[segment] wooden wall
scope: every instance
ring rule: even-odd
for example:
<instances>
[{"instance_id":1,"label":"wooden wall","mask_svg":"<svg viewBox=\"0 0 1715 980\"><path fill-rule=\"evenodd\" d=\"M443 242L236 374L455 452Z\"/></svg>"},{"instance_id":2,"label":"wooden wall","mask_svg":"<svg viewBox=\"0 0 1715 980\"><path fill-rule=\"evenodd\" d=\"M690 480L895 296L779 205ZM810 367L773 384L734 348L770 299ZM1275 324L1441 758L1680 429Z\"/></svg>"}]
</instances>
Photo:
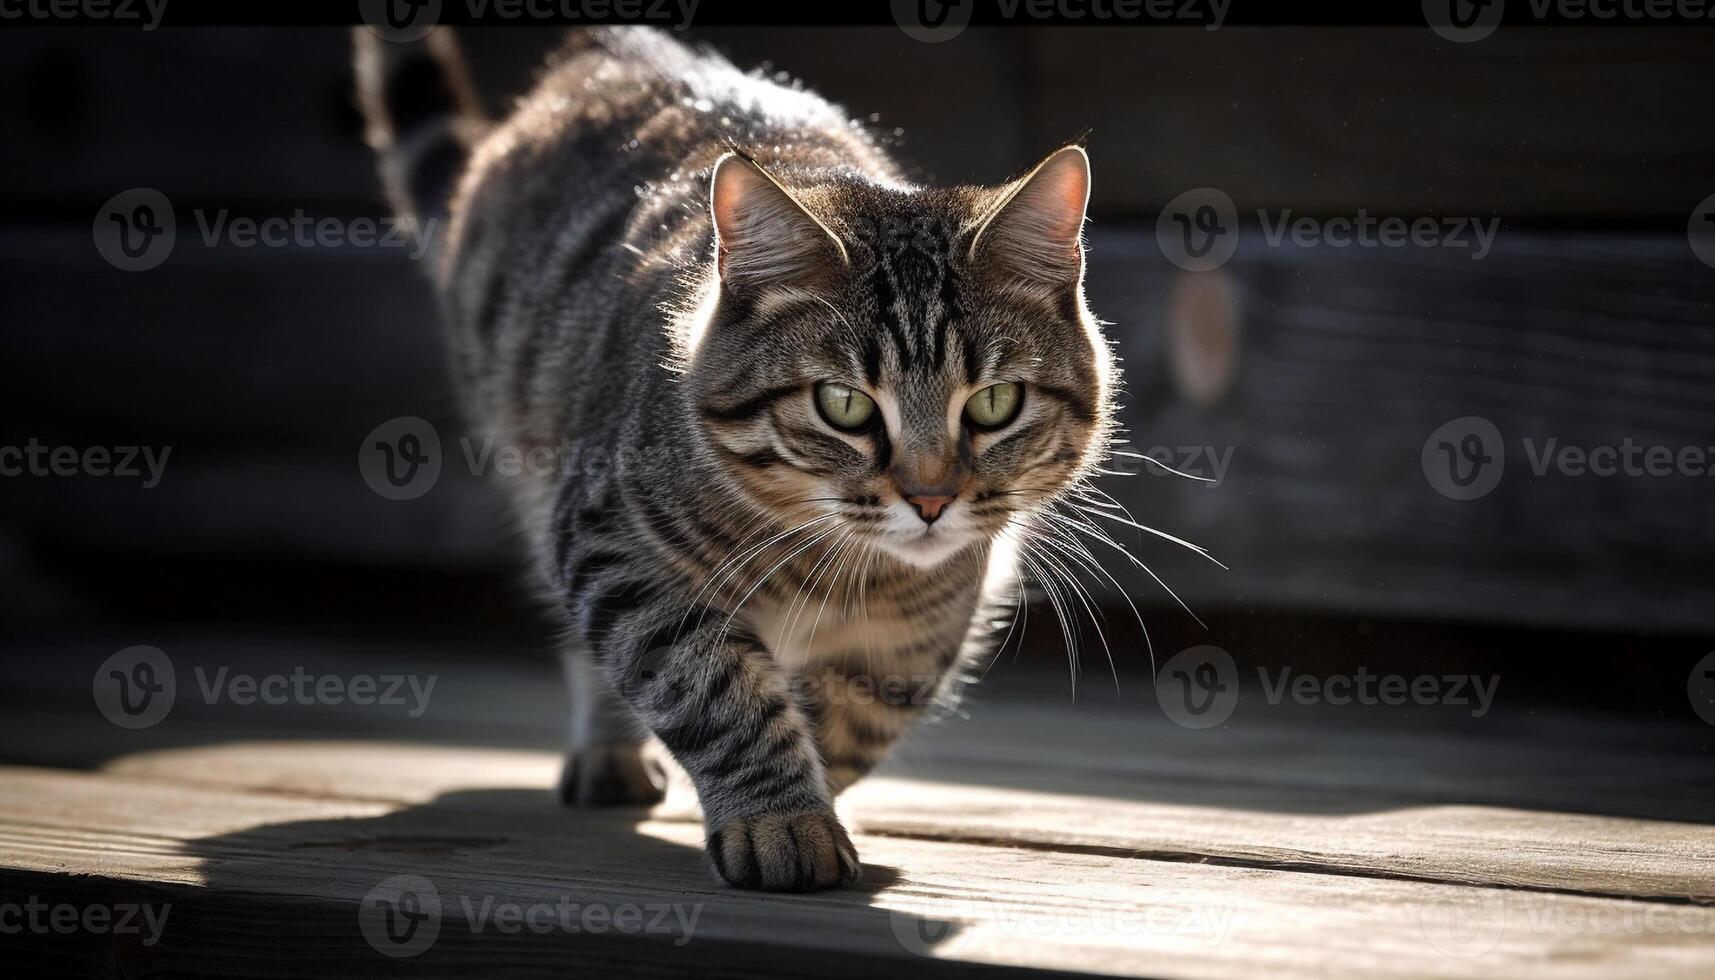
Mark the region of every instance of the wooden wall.
<instances>
[{"instance_id":1,"label":"wooden wall","mask_svg":"<svg viewBox=\"0 0 1715 980\"><path fill-rule=\"evenodd\" d=\"M1708 572L1715 478L1533 476L1520 443L1715 446L1715 271L1692 255L1685 233L1693 208L1715 190L1715 134L1695 110L1715 102L1707 31L1508 29L1479 44L1449 45L1426 29L975 29L944 45L921 45L890 29L696 31L747 65L768 59L903 138L898 150L926 179L997 180L1086 128L1096 168L1090 294L1126 360L1134 448L1209 446L1231 459L1219 489L1146 474L1104 482L1143 521L1206 544L1233 569L1225 573L1154 540L1138 551L1199 609L1288 609L1654 631L1715 632ZM106 480L0 480L0 584L24 582L57 551L218 561L269 555L316 562L497 572L509 566L510 542L483 486L454 474L416 502L383 501L357 479L356 447L366 431L390 417L416 413L453 427L431 309L411 262L376 250L203 248L186 216L173 258L151 273L120 273L95 255L88 228L98 204L127 187L158 187L180 208L346 216L379 213L378 193L351 104L341 30L34 31L0 35L0 132L8 137L0 202L0 444L172 444L172 476L153 492ZM1500 219L1493 251L1272 246L1253 217L1257 209L1323 218L1353 214ZM1153 236L1159 209L1182 190L1208 186L1232 196L1246 231L1231 262L1195 277L1167 262ZM1437 494L1420 466L1424 441L1444 421L1488 417L1508 442L1507 474L1487 497L1461 502ZM481 74L499 92L521 84L552 32L482 29L468 34ZM1159 600L1155 587L1131 574L1136 594Z\"/></svg>"}]
</instances>

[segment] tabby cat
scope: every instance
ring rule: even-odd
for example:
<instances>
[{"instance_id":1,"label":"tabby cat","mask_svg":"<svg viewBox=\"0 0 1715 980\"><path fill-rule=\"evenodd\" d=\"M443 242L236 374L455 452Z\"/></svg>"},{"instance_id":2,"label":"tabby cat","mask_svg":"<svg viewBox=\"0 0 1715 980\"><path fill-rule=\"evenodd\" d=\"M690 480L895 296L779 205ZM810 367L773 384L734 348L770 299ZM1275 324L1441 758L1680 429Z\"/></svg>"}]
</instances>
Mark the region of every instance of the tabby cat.
<instances>
[{"instance_id":1,"label":"tabby cat","mask_svg":"<svg viewBox=\"0 0 1715 980\"><path fill-rule=\"evenodd\" d=\"M507 482L539 574L566 623L574 729L561 792L569 804L648 803L662 792L653 739L687 772L701 802L713 872L736 887L817 890L857 880L861 863L832 806L836 794L874 767L925 710L952 697L971 664L991 651L998 600L1012 585L1008 544L1109 452L1115 367L1083 294L1082 227L1091 178L1084 149L1069 144L1000 187L923 188L907 181L879 143L835 106L781 78L751 74L649 29L578 30L506 120L484 119L452 37L442 28L416 44L390 44L358 30L360 94L391 199L403 213L448 229L431 254L464 407L479 439L556 454L561 463Z\"/></svg>"}]
</instances>

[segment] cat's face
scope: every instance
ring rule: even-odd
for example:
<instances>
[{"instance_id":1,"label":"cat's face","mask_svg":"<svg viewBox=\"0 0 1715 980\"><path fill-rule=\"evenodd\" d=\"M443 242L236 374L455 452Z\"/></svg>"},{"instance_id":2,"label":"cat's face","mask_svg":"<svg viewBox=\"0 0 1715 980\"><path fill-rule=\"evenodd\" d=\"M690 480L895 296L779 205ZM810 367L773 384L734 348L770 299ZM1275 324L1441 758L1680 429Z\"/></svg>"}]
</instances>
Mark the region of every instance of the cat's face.
<instances>
[{"instance_id":1,"label":"cat's face","mask_svg":"<svg viewBox=\"0 0 1715 980\"><path fill-rule=\"evenodd\" d=\"M1106 449L1111 371L1108 350L1082 300L1080 233L1088 190L1088 165L1082 150L1068 147L1013 184L994 190L911 191L838 184L788 191L751 164L730 156L717 168L712 195L721 283L689 364L688 377L711 450L756 500L796 526L810 520L823 541L869 543L909 564L928 568L996 535L1018 514L1040 507L1085 474Z\"/></svg>"}]
</instances>

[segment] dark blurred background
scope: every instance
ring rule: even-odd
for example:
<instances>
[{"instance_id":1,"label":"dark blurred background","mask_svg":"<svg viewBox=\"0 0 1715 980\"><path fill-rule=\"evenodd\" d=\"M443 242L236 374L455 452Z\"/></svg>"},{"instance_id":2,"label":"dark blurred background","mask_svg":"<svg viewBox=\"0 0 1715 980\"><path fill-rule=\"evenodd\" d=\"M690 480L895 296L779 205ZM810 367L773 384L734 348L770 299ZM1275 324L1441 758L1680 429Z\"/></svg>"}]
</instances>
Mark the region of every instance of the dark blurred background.
<instances>
[{"instance_id":1,"label":"dark blurred background","mask_svg":"<svg viewBox=\"0 0 1715 980\"><path fill-rule=\"evenodd\" d=\"M1715 646L1715 477L1534 474L1523 445L1715 447L1715 273L1687 239L1715 186L1715 66L1709 31L1508 28L1477 44L1451 44L1426 28L973 29L934 46L881 27L692 29L741 65L787 71L868 121L923 180L996 182L1087 129L1095 173L1089 294L1125 361L1130 448L1220 478L1213 489L1133 462L1101 484L1143 522L1208 547L1231 571L1122 526L1112 529L1209 623L1203 630L1137 569L1109 562L1150 625L1158 653L1217 642L1243 662L1503 672L1502 694L1688 718L1686 672ZM159 485L114 477L0 476L0 654L22 666L202 633L370 638L447 645L496 662L547 656L552 633L531 602L496 492L465 472L437 326L421 268L400 248L205 245L196 216L378 218L385 210L355 110L344 29L164 29L150 33L36 27L0 34L0 210L0 446L171 447ZM1271 244L1256 211L1318 219L1357 215L1499 220L1492 249ZM435 489L411 501L385 500L361 479L357 454L367 432L398 416L423 416L444 434L446 469ZM1234 201L1245 230L1232 259L1214 272L1182 272L1156 242L1161 209L1191 188L1218 188ZM104 202L135 187L162 191L178 219L177 245L159 268L130 273L103 261L91 236ZM1424 468L1425 442L1448 421L1487 418L1506 442L1505 473L1485 496L1453 500ZM495 113L504 111L560 36L558 29L471 28L461 32ZM1134 697L1148 703L1149 663L1128 609L1108 594L1108 635ZM1008 656L1046 664L1066 657L1045 606ZM1101 688L1107 668L1086 624L1082 662ZM8 668L9 701L29 700L31 688ZM1065 697L1065 676L1039 694Z\"/></svg>"}]
</instances>

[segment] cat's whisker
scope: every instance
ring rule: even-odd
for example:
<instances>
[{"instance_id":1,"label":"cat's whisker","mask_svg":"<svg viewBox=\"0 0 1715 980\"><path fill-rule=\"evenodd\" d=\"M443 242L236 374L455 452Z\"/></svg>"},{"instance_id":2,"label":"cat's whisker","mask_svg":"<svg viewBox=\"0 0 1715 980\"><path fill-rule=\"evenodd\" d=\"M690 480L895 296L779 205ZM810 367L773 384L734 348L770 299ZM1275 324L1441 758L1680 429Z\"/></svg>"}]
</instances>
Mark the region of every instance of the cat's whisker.
<instances>
[{"instance_id":1,"label":"cat's whisker","mask_svg":"<svg viewBox=\"0 0 1715 980\"><path fill-rule=\"evenodd\" d=\"M1101 510L1074 503L1068 505L1084 512L1123 524L1172 542L1196 553L1225 570L1230 570L1226 565L1214 557L1205 548L1165 532L1147 526L1135 521Z\"/></svg>"},{"instance_id":2,"label":"cat's whisker","mask_svg":"<svg viewBox=\"0 0 1715 980\"><path fill-rule=\"evenodd\" d=\"M1097 604L1092 603L1088 591L1078 580L1074 572L1050 554L1043 553L1042 557L1055 565L1063 576L1070 592L1080 603L1089 617L1110 666L1117 693L1120 685L1115 662L1103 628L1105 617ZM1063 552L1069 552L1075 557L1094 566L1095 562L1086 552L1081 557L1067 548L1066 544L1051 532L1042 534L1038 541Z\"/></svg>"},{"instance_id":3,"label":"cat's whisker","mask_svg":"<svg viewBox=\"0 0 1715 980\"><path fill-rule=\"evenodd\" d=\"M1073 520L1072 525L1091 537L1115 550L1147 574L1171 596L1174 600L1200 627L1207 629L1206 625L1175 592L1147 565L1117 542L1103 533L1097 527Z\"/></svg>"},{"instance_id":4,"label":"cat's whisker","mask_svg":"<svg viewBox=\"0 0 1715 980\"><path fill-rule=\"evenodd\" d=\"M1028 542L1021 542L1020 556L1021 561L1041 586L1056 614L1068 658L1070 680L1074 699L1076 694L1078 663L1075 623L1069 614L1056 580L1042 568Z\"/></svg>"},{"instance_id":5,"label":"cat's whisker","mask_svg":"<svg viewBox=\"0 0 1715 980\"><path fill-rule=\"evenodd\" d=\"M743 606L760 587L776 572L789 563L792 559L839 529L838 525L820 530L805 543L798 545L760 576L734 606L717 635L723 641ZM837 515L825 515L832 518Z\"/></svg>"},{"instance_id":6,"label":"cat's whisker","mask_svg":"<svg viewBox=\"0 0 1715 980\"><path fill-rule=\"evenodd\" d=\"M1152 639L1144 619L1129 594L1106 568L1100 565L1086 547L1080 545L1081 551L1090 558L1093 568L1110 584L1113 589L1126 603L1132 612L1141 630L1146 643L1146 650L1150 659L1152 676L1155 672L1155 662ZM1074 521L1059 513L1045 512L1044 516L1061 520L1089 534L1089 529L1079 522ZM1117 547L1117 543L1106 538L1106 543Z\"/></svg>"},{"instance_id":7,"label":"cat's whisker","mask_svg":"<svg viewBox=\"0 0 1715 980\"><path fill-rule=\"evenodd\" d=\"M860 617L860 634L863 643L866 670L868 670L873 656L873 639L868 612L868 592L869 572L877 551L872 547L866 550L865 562L858 576L858 605Z\"/></svg>"},{"instance_id":8,"label":"cat's whisker","mask_svg":"<svg viewBox=\"0 0 1715 980\"><path fill-rule=\"evenodd\" d=\"M1120 450L1110 450L1110 455L1145 460L1167 472L1180 477L1213 485L1219 481L1212 478L1199 476L1178 470L1149 455Z\"/></svg>"},{"instance_id":9,"label":"cat's whisker","mask_svg":"<svg viewBox=\"0 0 1715 980\"><path fill-rule=\"evenodd\" d=\"M1005 634L989 659L978 679L986 678L987 674L999 659L1017 630L1021 636L1028 633L1028 618L1029 604L1026 600L1026 591L1023 581L1016 582L1012 617Z\"/></svg>"},{"instance_id":10,"label":"cat's whisker","mask_svg":"<svg viewBox=\"0 0 1715 980\"><path fill-rule=\"evenodd\" d=\"M718 574L712 574L709 579L695 595L685 614L685 618L689 618L690 612L701 609L703 596L718 588L719 584L769 546L789 538L820 522L837 518L835 514L823 514L777 534L748 549L736 559L730 559L722 565ZM702 623L705 612L698 612L698 627ZM714 596L718 602L718 592Z\"/></svg>"},{"instance_id":11,"label":"cat's whisker","mask_svg":"<svg viewBox=\"0 0 1715 980\"><path fill-rule=\"evenodd\" d=\"M1059 583L1056 578L1045 571L1033 547L1032 528L1022 524L1016 527L1015 541L1020 562L1029 573L1032 580L1040 587L1054 610L1067 650L1069 664L1075 669L1077 661L1076 643L1076 623L1066 615Z\"/></svg>"},{"instance_id":12,"label":"cat's whisker","mask_svg":"<svg viewBox=\"0 0 1715 980\"><path fill-rule=\"evenodd\" d=\"M820 605L815 619L812 623L810 633L804 648L813 651L815 638L830 599L851 565L851 559L855 554L855 549L858 544L857 532L853 531L841 543L839 557L836 561L835 574L829 580L828 588Z\"/></svg>"},{"instance_id":13,"label":"cat's whisker","mask_svg":"<svg viewBox=\"0 0 1715 980\"><path fill-rule=\"evenodd\" d=\"M795 637L798 622L813 596L815 586L846 542L855 534L855 530L846 529L841 537L837 539L813 565L810 571L800 583L795 597L789 605L785 616L786 626L784 633L787 637Z\"/></svg>"}]
</instances>

